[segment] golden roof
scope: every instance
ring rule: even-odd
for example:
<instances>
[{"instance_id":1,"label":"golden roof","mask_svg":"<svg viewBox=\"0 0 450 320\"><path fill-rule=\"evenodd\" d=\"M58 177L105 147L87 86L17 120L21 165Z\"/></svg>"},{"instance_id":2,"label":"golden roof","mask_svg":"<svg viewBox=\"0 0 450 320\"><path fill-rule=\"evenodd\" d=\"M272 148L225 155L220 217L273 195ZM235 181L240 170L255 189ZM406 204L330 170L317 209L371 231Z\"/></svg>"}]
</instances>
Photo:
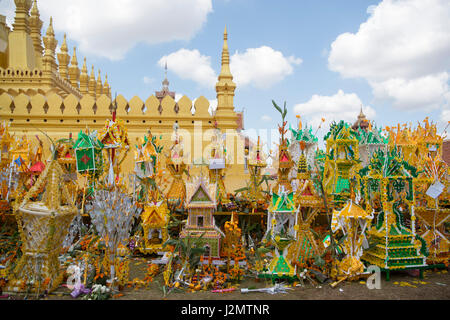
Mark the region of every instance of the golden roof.
<instances>
[{"instance_id":1,"label":"golden roof","mask_svg":"<svg viewBox=\"0 0 450 320\"><path fill-rule=\"evenodd\" d=\"M63 182L63 176L64 172L57 160L52 160L47 166L34 185L26 194L20 205L20 208L41 212L51 212L56 213L73 212L77 211L69 194L66 186ZM41 202L33 202L29 199L36 197L45 186L45 190Z\"/></svg>"},{"instance_id":2,"label":"golden roof","mask_svg":"<svg viewBox=\"0 0 450 320\"><path fill-rule=\"evenodd\" d=\"M341 211L338 211L334 210L333 215L336 215L336 217L360 218L366 218L370 219L374 216L368 214L367 212L358 205L350 201L345 206Z\"/></svg>"},{"instance_id":3,"label":"golden roof","mask_svg":"<svg viewBox=\"0 0 450 320\"><path fill-rule=\"evenodd\" d=\"M102 143L106 147L111 147L128 148L129 146L127 131L127 129L124 125L122 120L117 120L113 121L108 119L106 122L105 127L100 130L98 134L98 138Z\"/></svg>"},{"instance_id":4,"label":"golden roof","mask_svg":"<svg viewBox=\"0 0 450 320\"><path fill-rule=\"evenodd\" d=\"M209 179L203 176L197 176L190 182L186 183L186 208L209 208L216 207L216 199L217 185L215 184L209 183ZM203 190L207 197L208 197L208 201L201 202L193 201L194 195L196 195L198 190Z\"/></svg>"}]
</instances>

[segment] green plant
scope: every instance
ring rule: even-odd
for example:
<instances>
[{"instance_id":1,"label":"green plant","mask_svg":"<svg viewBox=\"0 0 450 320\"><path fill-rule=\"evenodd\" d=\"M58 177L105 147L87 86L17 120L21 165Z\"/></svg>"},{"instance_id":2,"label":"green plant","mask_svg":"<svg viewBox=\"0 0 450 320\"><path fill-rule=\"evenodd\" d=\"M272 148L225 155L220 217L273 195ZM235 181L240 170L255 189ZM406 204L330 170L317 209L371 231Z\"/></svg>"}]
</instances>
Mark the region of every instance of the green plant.
<instances>
[{"instance_id":1,"label":"green plant","mask_svg":"<svg viewBox=\"0 0 450 320\"><path fill-rule=\"evenodd\" d=\"M107 287L99 284L95 284L92 288L92 292L81 299L86 300L107 300L112 297L111 290Z\"/></svg>"}]
</instances>

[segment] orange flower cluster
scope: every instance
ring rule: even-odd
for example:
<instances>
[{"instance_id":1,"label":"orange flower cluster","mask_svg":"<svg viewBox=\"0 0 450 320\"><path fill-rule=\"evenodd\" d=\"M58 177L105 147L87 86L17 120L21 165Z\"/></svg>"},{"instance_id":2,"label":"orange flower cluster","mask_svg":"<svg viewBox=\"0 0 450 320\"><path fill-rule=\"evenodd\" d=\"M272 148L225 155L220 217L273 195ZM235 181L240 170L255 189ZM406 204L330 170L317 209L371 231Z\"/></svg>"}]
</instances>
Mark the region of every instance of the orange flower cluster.
<instances>
[{"instance_id":1,"label":"orange flower cluster","mask_svg":"<svg viewBox=\"0 0 450 320\"><path fill-rule=\"evenodd\" d=\"M229 274L231 279L233 280L237 280L237 281L241 279L241 278L244 274L244 270L240 268L238 263L236 262L235 261L234 267L230 269L229 268L228 274Z\"/></svg>"},{"instance_id":2,"label":"orange flower cluster","mask_svg":"<svg viewBox=\"0 0 450 320\"><path fill-rule=\"evenodd\" d=\"M144 282L148 283L153 282L154 277L159 273L159 266L156 264L149 264L147 268L146 277L145 275Z\"/></svg>"}]
</instances>

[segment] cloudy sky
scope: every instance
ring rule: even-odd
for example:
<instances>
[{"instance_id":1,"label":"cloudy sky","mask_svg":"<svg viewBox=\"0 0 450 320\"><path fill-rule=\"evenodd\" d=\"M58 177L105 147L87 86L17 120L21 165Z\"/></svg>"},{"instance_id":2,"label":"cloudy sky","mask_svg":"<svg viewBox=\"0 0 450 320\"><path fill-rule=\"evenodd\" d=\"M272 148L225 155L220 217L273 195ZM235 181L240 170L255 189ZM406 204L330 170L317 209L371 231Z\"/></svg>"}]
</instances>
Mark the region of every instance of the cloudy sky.
<instances>
[{"instance_id":1,"label":"cloudy sky","mask_svg":"<svg viewBox=\"0 0 450 320\"><path fill-rule=\"evenodd\" d=\"M369 118L384 127L406 122L416 123L428 116L439 125L441 132L450 118L450 0L323 0L319 1L301 0L99 0L38 0L45 30L50 16L54 17L54 27L60 42L67 31L69 46L78 46L78 61L86 55L89 69L91 64L107 73L113 91L130 99L137 94L143 101L161 87L166 61L171 90L194 99L202 95L213 102L216 97L214 88L220 68L223 31L226 24L228 30L232 72L238 86L235 99L235 109L245 111L245 128L266 129L275 128L280 118L271 105L272 98L280 104L286 101L289 108L289 121L295 126L297 113L316 129L324 117L327 124L333 120L355 121L361 107ZM13 0L0 0L0 13L7 14L11 23L13 16ZM325 125L318 135L324 135L328 129Z\"/></svg>"}]
</instances>

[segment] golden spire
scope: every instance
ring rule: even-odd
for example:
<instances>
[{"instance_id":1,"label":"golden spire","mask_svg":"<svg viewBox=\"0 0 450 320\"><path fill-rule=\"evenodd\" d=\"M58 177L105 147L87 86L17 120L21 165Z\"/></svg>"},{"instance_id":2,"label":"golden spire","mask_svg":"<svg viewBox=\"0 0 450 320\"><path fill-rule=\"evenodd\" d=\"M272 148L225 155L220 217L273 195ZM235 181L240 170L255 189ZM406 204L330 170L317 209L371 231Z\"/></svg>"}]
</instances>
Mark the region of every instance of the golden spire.
<instances>
[{"instance_id":1,"label":"golden spire","mask_svg":"<svg viewBox=\"0 0 450 320\"><path fill-rule=\"evenodd\" d=\"M69 68L69 76L71 84L73 87L78 88L79 86L78 82L79 80L80 75L80 71L78 67L78 63L76 53L76 47L74 47L73 52L72 60L71 61L71 65Z\"/></svg>"},{"instance_id":2,"label":"golden spire","mask_svg":"<svg viewBox=\"0 0 450 320\"><path fill-rule=\"evenodd\" d=\"M52 17L50 17L50 21L49 26L47 29L47 31L46 35L49 36L54 37L55 35L53 27L53 21Z\"/></svg>"},{"instance_id":3,"label":"golden spire","mask_svg":"<svg viewBox=\"0 0 450 320\"><path fill-rule=\"evenodd\" d=\"M82 69L82 75L83 73L87 75L87 65L86 56L84 59L84 63Z\"/></svg>"},{"instance_id":4,"label":"golden spire","mask_svg":"<svg viewBox=\"0 0 450 320\"><path fill-rule=\"evenodd\" d=\"M34 3L31 12L30 21L31 37L33 41L33 44L35 52L36 59L40 61L42 58L43 49L42 42L41 31L43 23L41 19L40 18L40 14L37 5L37 0L34 0Z\"/></svg>"},{"instance_id":5,"label":"golden spire","mask_svg":"<svg viewBox=\"0 0 450 320\"><path fill-rule=\"evenodd\" d=\"M87 71L87 65L86 58L84 58L84 63L81 71L80 80L80 90L83 95L88 93L88 87L89 77Z\"/></svg>"},{"instance_id":6,"label":"golden spire","mask_svg":"<svg viewBox=\"0 0 450 320\"><path fill-rule=\"evenodd\" d=\"M103 94L104 94L111 98L110 89L108 81L108 76L106 73L105 77L105 81L103 85Z\"/></svg>"},{"instance_id":7,"label":"golden spire","mask_svg":"<svg viewBox=\"0 0 450 320\"><path fill-rule=\"evenodd\" d=\"M88 84L89 93L91 96L95 98L96 94L96 81L95 77L94 66L92 66L91 73L89 79L89 86Z\"/></svg>"},{"instance_id":8,"label":"golden spire","mask_svg":"<svg viewBox=\"0 0 450 320\"><path fill-rule=\"evenodd\" d=\"M234 93L237 85L233 81L233 77L230 70L230 59L228 45L228 34L225 26L224 37L224 41L222 55L222 61L221 72L218 78L216 86L217 97L218 103L215 115L218 122L220 126L224 126L228 128L237 128L237 116L234 110Z\"/></svg>"},{"instance_id":9,"label":"golden spire","mask_svg":"<svg viewBox=\"0 0 450 320\"><path fill-rule=\"evenodd\" d=\"M57 67L55 56L55 52L58 41L55 39L55 35L53 27L53 21L51 16L50 18L50 23L48 28L47 29L46 36L43 38L45 47L45 53L43 61L44 65L44 69L54 71L56 71Z\"/></svg>"},{"instance_id":10,"label":"golden spire","mask_svg":"<svg viewBox=\"0 0 450 320\"><path fill-rule=\"evenodd\" d=\"M64 39L61 48L60 47L61 52L57 54L59 65L59 72L63 79L68 80L68 67L70 60L70 55L68 54L67 39L66 34L64 34Z\"/></svg>"},{"instance_id":11,"label":"golden spire","mask_svg":"<svg viewBox=\"0 0 450 320\"><path fill-rule=\"evenodd\" d=\"M228 36L226 27L225 26L224 35L224 42L222 54L222 63L221 72L219 76L219 81L223 79L228 79L233 80L233 77L231 73L229 63L230 65L230 59L228 45Z\"/></svg>"},{"instance_id":12,"label":"golden spire","mask_svg":"<svg viewBox=\"0 0 450 320\"><path fill-rule=\"evenodd\" d=\"M66 32L64 35L63 43L61 47L61 52L68 53L67 39Z\"/></svg>"},{"instance_id":13,"label":"golden spire","mask_svg":"<svg viewBox=\"0 0 450 320\"><path fill-rule=\"evenodd\" d=\"M33 2L33 6L31 10L31 16L39 16L39 11L37 5L37 0L34 0Z\"/></svg>"},{"instance_id":14,"label":"golden spire","mask_svg":"<svg viewBox=\"0 0 450 320\"><path fill-rule=\"evenodd\" d=\"M100 96L101 95L103 90L103 86L101 76L101 70L99 70L98 73L98 75L96 87L96 92L97 96Z\"/></svg>"},{"instance_id":15,"label":"golden spire","mask_svg":"<svg viewBox=\"0 0 450 320\"><path fill-rule=\"evenodd\" d=\"M29 18L29 12L32 5L32 0L14 0L16 7L14 24L13 25L13 31L24 31L28 34L30 33Z\"/></svg>"},{"instance_id":16,"label":"golden spire","mask_svg":"<svg viewBox=\"0 0 450 320\"><path fill-rule=\"evenodd\" d=\"M73 54L71 62L71 66L79 67L78 66L78 64L76 52L76 46L74 46L73 50Z\"/></svg>"}]
</instances>

